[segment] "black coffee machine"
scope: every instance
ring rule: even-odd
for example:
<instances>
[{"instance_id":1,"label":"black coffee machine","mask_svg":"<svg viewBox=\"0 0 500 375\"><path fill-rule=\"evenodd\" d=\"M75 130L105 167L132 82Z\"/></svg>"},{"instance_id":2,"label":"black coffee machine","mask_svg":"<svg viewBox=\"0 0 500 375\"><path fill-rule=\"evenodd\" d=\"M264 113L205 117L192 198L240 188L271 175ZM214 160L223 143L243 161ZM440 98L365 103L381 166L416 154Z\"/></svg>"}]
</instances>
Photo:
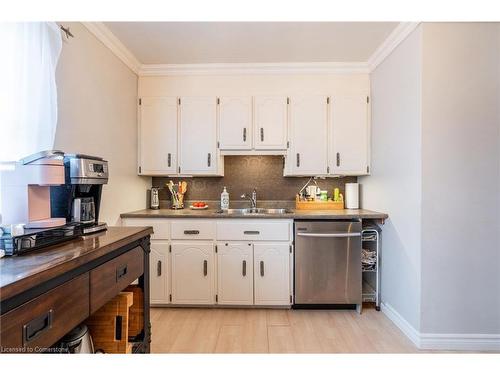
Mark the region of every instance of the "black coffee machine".
<instances>
[{"instance_id":1,"label":"black coffee machine","mask_svg":"<svg viewBox=\"0 0 500 375\"><path fill-rule=\"evenodd\" d=\"M102 189L103 185L108 183L108 162L100 157L78 154L65 154L64 158L65 176L65 185L51 187L51 204L52 216L59 217L65 217L68 223L78 224L82 229L82 234L87 234L106 229L106 223L99 223L99 213Z\"/></svg>"}]
</instances>

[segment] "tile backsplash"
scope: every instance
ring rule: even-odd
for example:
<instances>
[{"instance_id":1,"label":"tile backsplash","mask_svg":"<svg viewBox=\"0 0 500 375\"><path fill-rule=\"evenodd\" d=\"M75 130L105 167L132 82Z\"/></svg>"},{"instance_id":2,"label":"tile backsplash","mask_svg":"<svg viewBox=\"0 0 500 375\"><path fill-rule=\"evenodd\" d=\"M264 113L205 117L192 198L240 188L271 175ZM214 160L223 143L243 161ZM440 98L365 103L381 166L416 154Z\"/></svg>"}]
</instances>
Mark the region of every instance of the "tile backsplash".
<instances>
[{"instance_id":1,"label":"tile backsplash","mask_svg":"<svg viewBox=\"0 0 500 375\"><path fill-rule=\"evenodd\" d=\"M257 188L258 200L277 201L294 201L297 193L308 180L308 177L283 177L283 156L224 156L224 177L195 177L185 178L153 177L151 185L160 187L160 200L170 200L170 194L165 185L169 180L176 182L183 180L189 184L184 200L219 200L224 186L226 186L232 200L239 200L242 194L251 192L253 188ZM356 177L344 177L340 178L334 178L318 179L317 182L322 190L327 190L330 197L333 189L337 186L343 194L345 183L358 181Z\"/></svg>"}]
</instances>

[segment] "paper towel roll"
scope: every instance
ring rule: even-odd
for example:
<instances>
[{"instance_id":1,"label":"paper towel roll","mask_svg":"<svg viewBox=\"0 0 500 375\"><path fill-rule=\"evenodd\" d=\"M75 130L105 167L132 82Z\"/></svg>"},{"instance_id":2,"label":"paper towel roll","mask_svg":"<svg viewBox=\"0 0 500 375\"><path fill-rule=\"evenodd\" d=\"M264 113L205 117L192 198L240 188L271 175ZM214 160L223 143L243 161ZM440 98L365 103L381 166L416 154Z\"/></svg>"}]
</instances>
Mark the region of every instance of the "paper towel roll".
<instances>
[{"instance_id":1,"label":"paper towel roll","mask_svg":"<svg viewBox=\"0 0 500 375\"><path fill-rule=\"evenodd\" d=\"M357 183L346 183L345 186L345 208L350 209L358 209L359 207L359 184Z\"/></svg>"}]
</instances>

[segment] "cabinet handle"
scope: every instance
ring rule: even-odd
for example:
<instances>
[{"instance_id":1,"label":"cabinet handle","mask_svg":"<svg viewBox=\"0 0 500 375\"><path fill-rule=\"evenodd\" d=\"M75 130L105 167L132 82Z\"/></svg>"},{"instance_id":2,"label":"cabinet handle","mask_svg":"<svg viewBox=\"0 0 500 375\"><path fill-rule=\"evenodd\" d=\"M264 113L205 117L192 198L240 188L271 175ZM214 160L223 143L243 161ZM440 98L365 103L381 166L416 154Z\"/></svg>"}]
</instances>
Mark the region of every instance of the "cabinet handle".
<instances>
[{"instance_id":1,"label":"cabinet handle","mask_svg":"<svg viewBox=\"0 0 500 375\"><path fill-rule=\"evenodd\" d=\"M162 274L162 263L163 262L159 261L157 263L157 276L161 276Z\"/></svg>"},{"instance_id":2,"label":"cabinet handle","mask_svg":"<svg viewBox=\"0 0 500 375\"><path fill-rule=\"evenodd\" d=\"M245 128L243 128L243 142L246 142L246 135L247 129Z\"/></svg>"},{"instance_id":3,"label":"cabinet handle","mask_svg":"<svg viewBox=\"0 0 500 375\"><path fill-rule=\"evenodd\" d=\"M207 276L208 272L208 261L206 260L204 260L203 265L203 272L204 276Z\"/></svg>"},{"instance_id":4,"label":"cabinet handle","mask_svg":"<svg viewBox=\"0 0 500 375\"><path fill-rule=\"evenodd\" d=\"M168 167L171 167L171 153L168 153L167 159Z\"/></svg>"},{"instance_id":5,"label":"cabinet handle","mask_svg":"<svg viewBox=\"0 0 500 375\"><path fill-rule=\"evenodd\" d=\"M339 166L340 166L340 154L338 151L336 154L336 165Z\"/></svg>"},{"instance_id":6,"label":"cabinet handle","mask_svg":"<svg viewBox=\"0 0 500 375\"><path fill-rule=\"evenodd\" d=\"M211 165L211 153L208 153L207 162L208 167L212 166Z\"/></svg>"},{"instance_id":7,"label":"cabinet handle","mask_svg":"<svg viewBox=\"0 0 500 375\"><path fill-rule=\"evenodd\" d=\"M250 230L246 231L244 231L244 234L247 235L259 235L260 233L260 231Z\"/></svg>"},{"instance_id":8,"label":"cabinet handle","mask_svg":"<svg viewBox=\"0 0 500 375\"><path fill-rule=\"evenodd\" d=\"M116 269L116 280L117 282L123 277L127 274L127 265L123 265Z\"/></svg>"},{"instance_id":9,"label":"cabinet handle","mask_svg":"<svg viewBox=\"0 0 500 375\"><path fill-rule=\"evenodd\" d=\"M184 234L187 235L196 235L200 233L200 231L198 230L184 230Z\"/></svg>"},{"instance_id":10,"label":"cabinet handle","mask_svg":"<svg viewBox=\"0 0 500 375\"><path fill-rule=\"evenodd\" d=\"M264 140L264 129L262 126L260 129L260 136L262 143Z\"/></svg>"},{"instance_id":11,"label":"cabinet handle","mask_svg":"<svg viewBox=\"0 0 500 375\"><path fill-rule=\"evenodd\" d=\"M297 167L300 167L300 155L298 152L296 155L296 163Z\"/></svg>"},{"instance_id":12,"label":"cabinet handle","mask_svg":"<svg viewBox=\"0 0 500 375\"><path fill-rule=\"evenodd\" d=\"M260 261L260 273L261 277L264 277L264 261Z\"/></svg>"},{"instance_id":13,"label":"cabinet handle","mask_svg":"<svg viewBox=\"0 0 500 375\"><path fill-rule=\"evenodd\" d=\"M242 265L242 274L245 278L246 274L246 260L243 260Z\"/></svg>"},{"instance_id":14,"label":"cabinet handle","mask_svg":"<svg viewBox=\"0 0 500 375\"><path fill-rule=\"evenodd\" d=\"M23 326L23 346L41 335L52 327L52 319L53 311L51 308L49 311L42 315L32 320Z\"/></svg>"}]
</instances>

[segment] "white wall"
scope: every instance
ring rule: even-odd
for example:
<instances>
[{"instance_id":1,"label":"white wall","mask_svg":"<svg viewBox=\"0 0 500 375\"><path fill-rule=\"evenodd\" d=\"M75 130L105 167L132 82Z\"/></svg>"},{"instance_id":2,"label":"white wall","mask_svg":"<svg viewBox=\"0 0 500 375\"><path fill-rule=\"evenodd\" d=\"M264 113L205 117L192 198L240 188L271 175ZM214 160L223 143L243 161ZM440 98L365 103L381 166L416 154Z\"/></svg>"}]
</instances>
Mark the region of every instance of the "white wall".
<instances>
[{"instance_id":1,"label":"white wall","mask_svg":"<svg viewBox=\"0 0 500 375\"><path fill-rule=\"evenodd\" d=\"M426 333L464 333L469 334L500 333L500 219L499 207L500 196L499 87L499 40L498 25L491 23L430 23L423 26L422 151L422 281L421 332Z\"/></svg>"},{"instance_id":2,"label":"white wall","mask_svg":"<svg viewBox=\"0 0 500 375\"><path fill-rule=\"evenodd\" d=\"M372 167L371 176L359 178L362 188L362 204L364 208L387 212L390 216L383 227L382 278L382 302L392 308L418 331L420 324L420 283L421 189L421 123L420 118L421 96L421 27L418 27L394 52L376 68L371 77L372 119Z\"/></svg>"},{"instance_id":3,"label":"white wall","mask_svg":"<svg viewBox=\"0 0 500 375\"><path fill-rule=\"evenodd\" d=\"M106 47L100 42L80 23L68 23L75 37L64 43L57 70L57 78L59 113L55 144L55 148L68 152L74 152L100 156L109 161L110 177L108 185L104 186L100 214L100 219L111 225L117 224L121 213L146 207L146 189L151 186L151 178L137 177L137 76L131 71Z\"/></svg>"}]
</instances>

